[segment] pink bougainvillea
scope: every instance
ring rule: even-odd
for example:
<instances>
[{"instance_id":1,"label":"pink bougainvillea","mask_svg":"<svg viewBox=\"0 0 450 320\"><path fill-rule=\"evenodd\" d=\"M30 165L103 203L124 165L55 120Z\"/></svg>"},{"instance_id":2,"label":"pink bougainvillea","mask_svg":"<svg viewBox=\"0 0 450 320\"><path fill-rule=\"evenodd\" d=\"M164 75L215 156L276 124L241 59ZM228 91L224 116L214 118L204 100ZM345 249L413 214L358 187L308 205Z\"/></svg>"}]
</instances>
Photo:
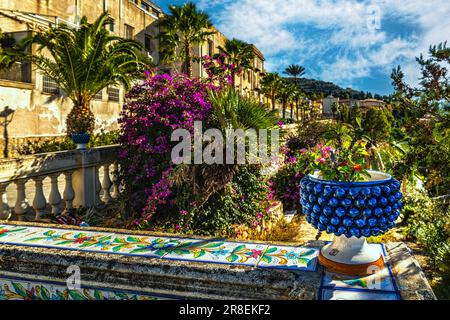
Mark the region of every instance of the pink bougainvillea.
<instances>
[{"instance_id":1,"label":"pink bougainvillea","mask_svg":"<svg viewBox=\"0 0 450 320\"><path fill-rule=\"evenodd\" d=\"M190 79L183 75L171 76L167 74L152 75L150 71L146 73L146 79L141 83L134 86L126 96L128 102L125 104L119 120L122 132L122 148L119 153L121 172L121 178L126 187L126 195L131 205L130 212L141 212L141 218L135 223L144 224L150 220L159 206L168 204L172 194L168 178L172 168L170 156L172 144L169 138L174 129L183 128L193 132L194 121L201 121L207 118L212 108L208 100L208 90L211 86L196 79Z\"/></svg>"}]
</instances>

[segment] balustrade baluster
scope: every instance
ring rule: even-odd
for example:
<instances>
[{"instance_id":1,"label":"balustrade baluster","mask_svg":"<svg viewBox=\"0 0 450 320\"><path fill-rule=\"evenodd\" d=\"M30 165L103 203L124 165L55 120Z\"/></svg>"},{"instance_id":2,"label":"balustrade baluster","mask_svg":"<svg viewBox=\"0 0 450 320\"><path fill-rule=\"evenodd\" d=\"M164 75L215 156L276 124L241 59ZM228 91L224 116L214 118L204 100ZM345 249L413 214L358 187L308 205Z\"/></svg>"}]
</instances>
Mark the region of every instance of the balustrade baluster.
<instances>
[{"instance_id":1,"label":"balustrade baluster","mask_svg":"<svg viewBox=\"0 0 450 320\"><path fill-rule=\"evenodd\" d=\"M11 208L9 207L8 202L7 196L6 189L9 184L10 183L1 183L0 186L0 219L9 219L10 217L11 212Z\"/></svg>"},{"instance_id":2,"label":"balustrade baluster","mask_svg":"<svg viewBox=\"0 0 450 320\"><path fill-rule=\"evenodd\" d=\"M43 190L43 181L45 177L41 176L42 177L37 177L33 178L35 185L35 194L34 199L32 204L33 208L35 211L35 219L40 219L45 212L46 205L46 201Z\"/></svg>"},{"instance_id":3,"label":"balustrade baluster","mask_svg":"<svg viewBox=\"0 0 450 320\"><path fill-rule=\"evenodd\" d=\"M27 180L28 179L21 179L15 181L17 193L16 198L16 202L14 208L14 212L17 217L18 220L22 220L24 219L23 215L25 214L29 207L28 200L27 202L25 191L25 184Z\"/></svg>"},{"instance_id":4,"label":"balustrade baluster","mask_svg":"<svg viewBox=\"0 0 450 320\"><path fill-rule=\"evenodd\" d=\"M110 177L110 170L109 168L110 164L105 164L104 167L104 175L102 183L102 188L103 192L102 196L102 200L105 204L109 204L112 198L110 192L110 191L112 184Z\"/></svg>"},{"instance_id":5,"label":"balustrade baluster","mask_svg":"<svg viewBox=\"0 0 450 320\"><path fill-rule=\"evenodd\" d=\"M95 169L95 182L94 180L95 186L95 202L97 206L102 205L103 203L100 197L100 193L102 189L102 188L99 176L99 172L100 166L96 166Z\"/></svg>"},{"instance_id":6,"label":"balustrade baluster","mask_svg":"<svg viewBox=\"0 0 450 320\"><path fill-rule=\"evenodd\" d=\"M51 206L51 212L54 216L59 214L61 210L60 206L61 202L61 195L58 188L58 178L60 174L61 173L56 173L51 175L50 174L51 184L51 189L49 199L49 203Z\"/></svg>"},{"instance_id":7,"label":"balustrade baluster","mask_svg":"<svg viewBox=\"0 0 450 320\"><path fill-rule=\"evenodd\" d=\"M117 177L118 173L118 164L119 163L115 162L113 164L113 175L112 186L112 190L111 194L112 198L117 198L119 195L119 185Z\"/></svg>"},{"instance_id":8,"label":"balustrade baluster","mask_svg":"<svg viewBox=\"0 0 450 320\"><path fill-rule=\"evenodd\" d=\"M63 214L68 214L73 208L73 201L75 197L75 193L73 187L72 181L72 177L73 171L69 171L64 173L65 177L65 188L63 194L63 198L65 202L65 208Z\"/></svg>"}]
</instances>

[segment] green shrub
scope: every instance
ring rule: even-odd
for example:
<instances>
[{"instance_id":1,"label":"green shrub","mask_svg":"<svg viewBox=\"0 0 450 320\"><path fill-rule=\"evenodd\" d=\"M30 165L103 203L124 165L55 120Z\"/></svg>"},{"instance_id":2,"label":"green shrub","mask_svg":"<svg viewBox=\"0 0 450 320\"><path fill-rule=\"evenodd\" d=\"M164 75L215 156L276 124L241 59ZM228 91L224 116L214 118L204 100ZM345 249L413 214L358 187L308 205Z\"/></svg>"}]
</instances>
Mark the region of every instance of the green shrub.
<instances>
[{"instance_id":1,"label":"green shrub","mask_svg":"<svg viewBox=\"0 0 450 320\"><path fill-rule=\"evenodd\" d=\"M239 171L235 174L232 182L226 185L222 190L211 195L205 203L201 204L195 202L189 189L176 191L176 206L170 206L172 208L186 208L180 212L174 212L163 217L161 216L154 222L158 224L155 229L172 232L174 231L183 233L192 234L214 236L233 236L235 232L235 225L245 225L254 226L260 225L262 219L266 217L266 209L268 206L268 198L269 192L268 185L260 173L259 167L246 165L239 167Z\"/></svg>"},{"instance_id":2,"label":"green shrub","mask_svg":"<svg viewBox=\"0 0 450 320\"><path fill-rule=\"evenodd\" d=\"M72 150L76 148L76 146L69 137L57 138L50 138L34 140L30 139L17 148L18 155L29 155L41 153L56 152L61 151ZM116 144L119 142L119 131L114 131L106 132L102 129L101 132L93 136L90 141L88 145L89 148L102 146Z\"/></svg>"},{"instance_id":3,"label":"green shrub","mask_svg":"<svg viewBox=\"0 0 450 320\"><path fill-rule=\"evenodd\" d=\"M405 197L405 203L403 211L405 228L404 229L405 235L410 239L415 240L424 246L426 252L430 259L433 268L441 268L450 257L450 211L448 206L440 201L431 199L425 192L414 191Z\"/></svg>"}]
</instances>

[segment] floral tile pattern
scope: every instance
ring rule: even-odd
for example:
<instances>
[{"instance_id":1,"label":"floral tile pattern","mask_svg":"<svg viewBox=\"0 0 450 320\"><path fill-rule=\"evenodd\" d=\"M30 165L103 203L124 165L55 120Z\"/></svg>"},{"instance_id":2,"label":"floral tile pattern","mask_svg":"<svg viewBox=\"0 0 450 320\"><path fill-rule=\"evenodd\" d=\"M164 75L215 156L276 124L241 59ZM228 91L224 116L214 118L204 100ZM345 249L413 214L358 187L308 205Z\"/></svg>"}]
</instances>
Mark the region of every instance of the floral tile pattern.
<instances>
[{"instance_id":1,"label":"floral tile pattern","mask_svg":"<svg viewBox=\"0 0 450 320\"><path fill-rule=\"evenodd\" d=\"M206 240L198 239L146 236L134 235L54 228L34 227L23 227L6 224L0 226L0 243L13 245L34 246L72 250L141 256L145 257L213 263L240 265L267 268L283 268L307 271L315 271L317 267L317 260L318 250L298 247L279 246L255 243L223 241L215 239Z\"/></svg>"},{"instance_id":2,"label":"floral tile pattern","mask_svg":"<svg viewBox=\"0 0 450 320\"><path fill-rule=\"evenodd\" d=\"M392 291L396 291L391 276L387 267L382 270L372 275L364 277L360 277L356 278L325 272L323 279L322 286L332 288L338 287L339 288L351 288L373 290Z\"/></svg>"},{"instance_id":3,"label":"floral tile pattern","mask_svg":"<svg viewBox=\"0 0 450 320\"><path fill-rule=\"evenodd\" d=\"M262 255L267 246L268 245L236 242L212 241L202 241L189 239L185 239L180 245L172 249L171 252L164 256L164 259L169 259L195 261L228 264L235 264L252 266L256 266Z\"/></svg>"},{"instance_id":4,"label":"floral tile pattern","mask_svg":"<svg viewBox=\"0 0 450 320\"><path fill-rule=\"evenodd\" d=\"M35 281L23 278L18 278L0 277L0 300L150 300L171 299L168 297L154 296L137 292L125 291L114 291L98 288L91 288L69 289L64 283L53 283L42 281Z\"/></svg>"},{"instance_id":5,"label":"floral tile pattern","mask_svg":"<svg viewBox=\"0 0 450 320\"><path fill-rule=\"evenodd\" d=\"M24 227L9 225L0 225L0 244L4 243L8 243L12 241L17 240L40 231L40 229L31 227Z\"/></svg>"},{"instance_id":6,"label":"floral tile pattern","mask_svg":"<svg viewBox=\"0 0 450 320\"><path fill-rule=\"evenodd\" d=\"M316 271L319 251L320 250L302 247L296 247L273 245L269 245L258 264L258 267L265 268L293 269L307 271Z\"/></svg>"},{"instance_id":7,"label":"floral tile pattern","mask_svg":"<svg viewBox=\"0 0 450 320\"><path fill-rule=\"evenodd\" d=\"M322 277L321 289L319 297L323 300L400 300L400 297L398 289L395 283L395 279L391 270L390 264L386 262L383 270L371 275L363 277L355 277L337 274L325 271ZM385 262L387 260L387 256L385 248L383 244L369 244L372 246L379 246L381 252L385 258Z\"/></svg>"}]
</instances>

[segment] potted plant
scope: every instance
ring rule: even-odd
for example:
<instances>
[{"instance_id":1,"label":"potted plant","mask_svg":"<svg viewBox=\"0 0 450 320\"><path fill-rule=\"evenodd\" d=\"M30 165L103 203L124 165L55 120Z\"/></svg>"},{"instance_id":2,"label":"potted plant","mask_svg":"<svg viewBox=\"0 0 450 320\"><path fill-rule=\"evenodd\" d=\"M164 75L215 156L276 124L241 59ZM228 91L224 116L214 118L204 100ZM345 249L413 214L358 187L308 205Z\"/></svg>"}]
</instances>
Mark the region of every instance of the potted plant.
<instances>
[{"instance_id":1,"label":"potted plant","mask_svg":"<svg viewBox=\"0 0 450 320\"><path fill-rule=\"evenodd\" d=\"M85 119L75 119L73 120L72 121L72 133L71 135L73 143L77 145L77 149L84 150L86 149L86 145L90 140L90 133L89 135L90 124L85 121L82 121Z\"/></svg>"},{"instance_id":2,"label":"potted plant","mask_svg":"<svg viewBox=\"0 0 450 320\"><path fill-rule=\"evenodd\" d=\"M367 155L364 141L356 139L356 135L351 137L349 133L349 126L340 125L335 136L336 145L318 145L304 153L310 164L311 173L301 179L300 188L302 210L306 215L306 220L317 229L335 235L334 241L324 246L321 250L319 256L319 263L332 271L345 274L366 275L382 269L384 265L384 260L378 246L368 245L366 237L381 235L389 229L394 227L402 206L400 187L400 183L386 173L365 169L365 159Z\"/></svg>"}]
</instances>

